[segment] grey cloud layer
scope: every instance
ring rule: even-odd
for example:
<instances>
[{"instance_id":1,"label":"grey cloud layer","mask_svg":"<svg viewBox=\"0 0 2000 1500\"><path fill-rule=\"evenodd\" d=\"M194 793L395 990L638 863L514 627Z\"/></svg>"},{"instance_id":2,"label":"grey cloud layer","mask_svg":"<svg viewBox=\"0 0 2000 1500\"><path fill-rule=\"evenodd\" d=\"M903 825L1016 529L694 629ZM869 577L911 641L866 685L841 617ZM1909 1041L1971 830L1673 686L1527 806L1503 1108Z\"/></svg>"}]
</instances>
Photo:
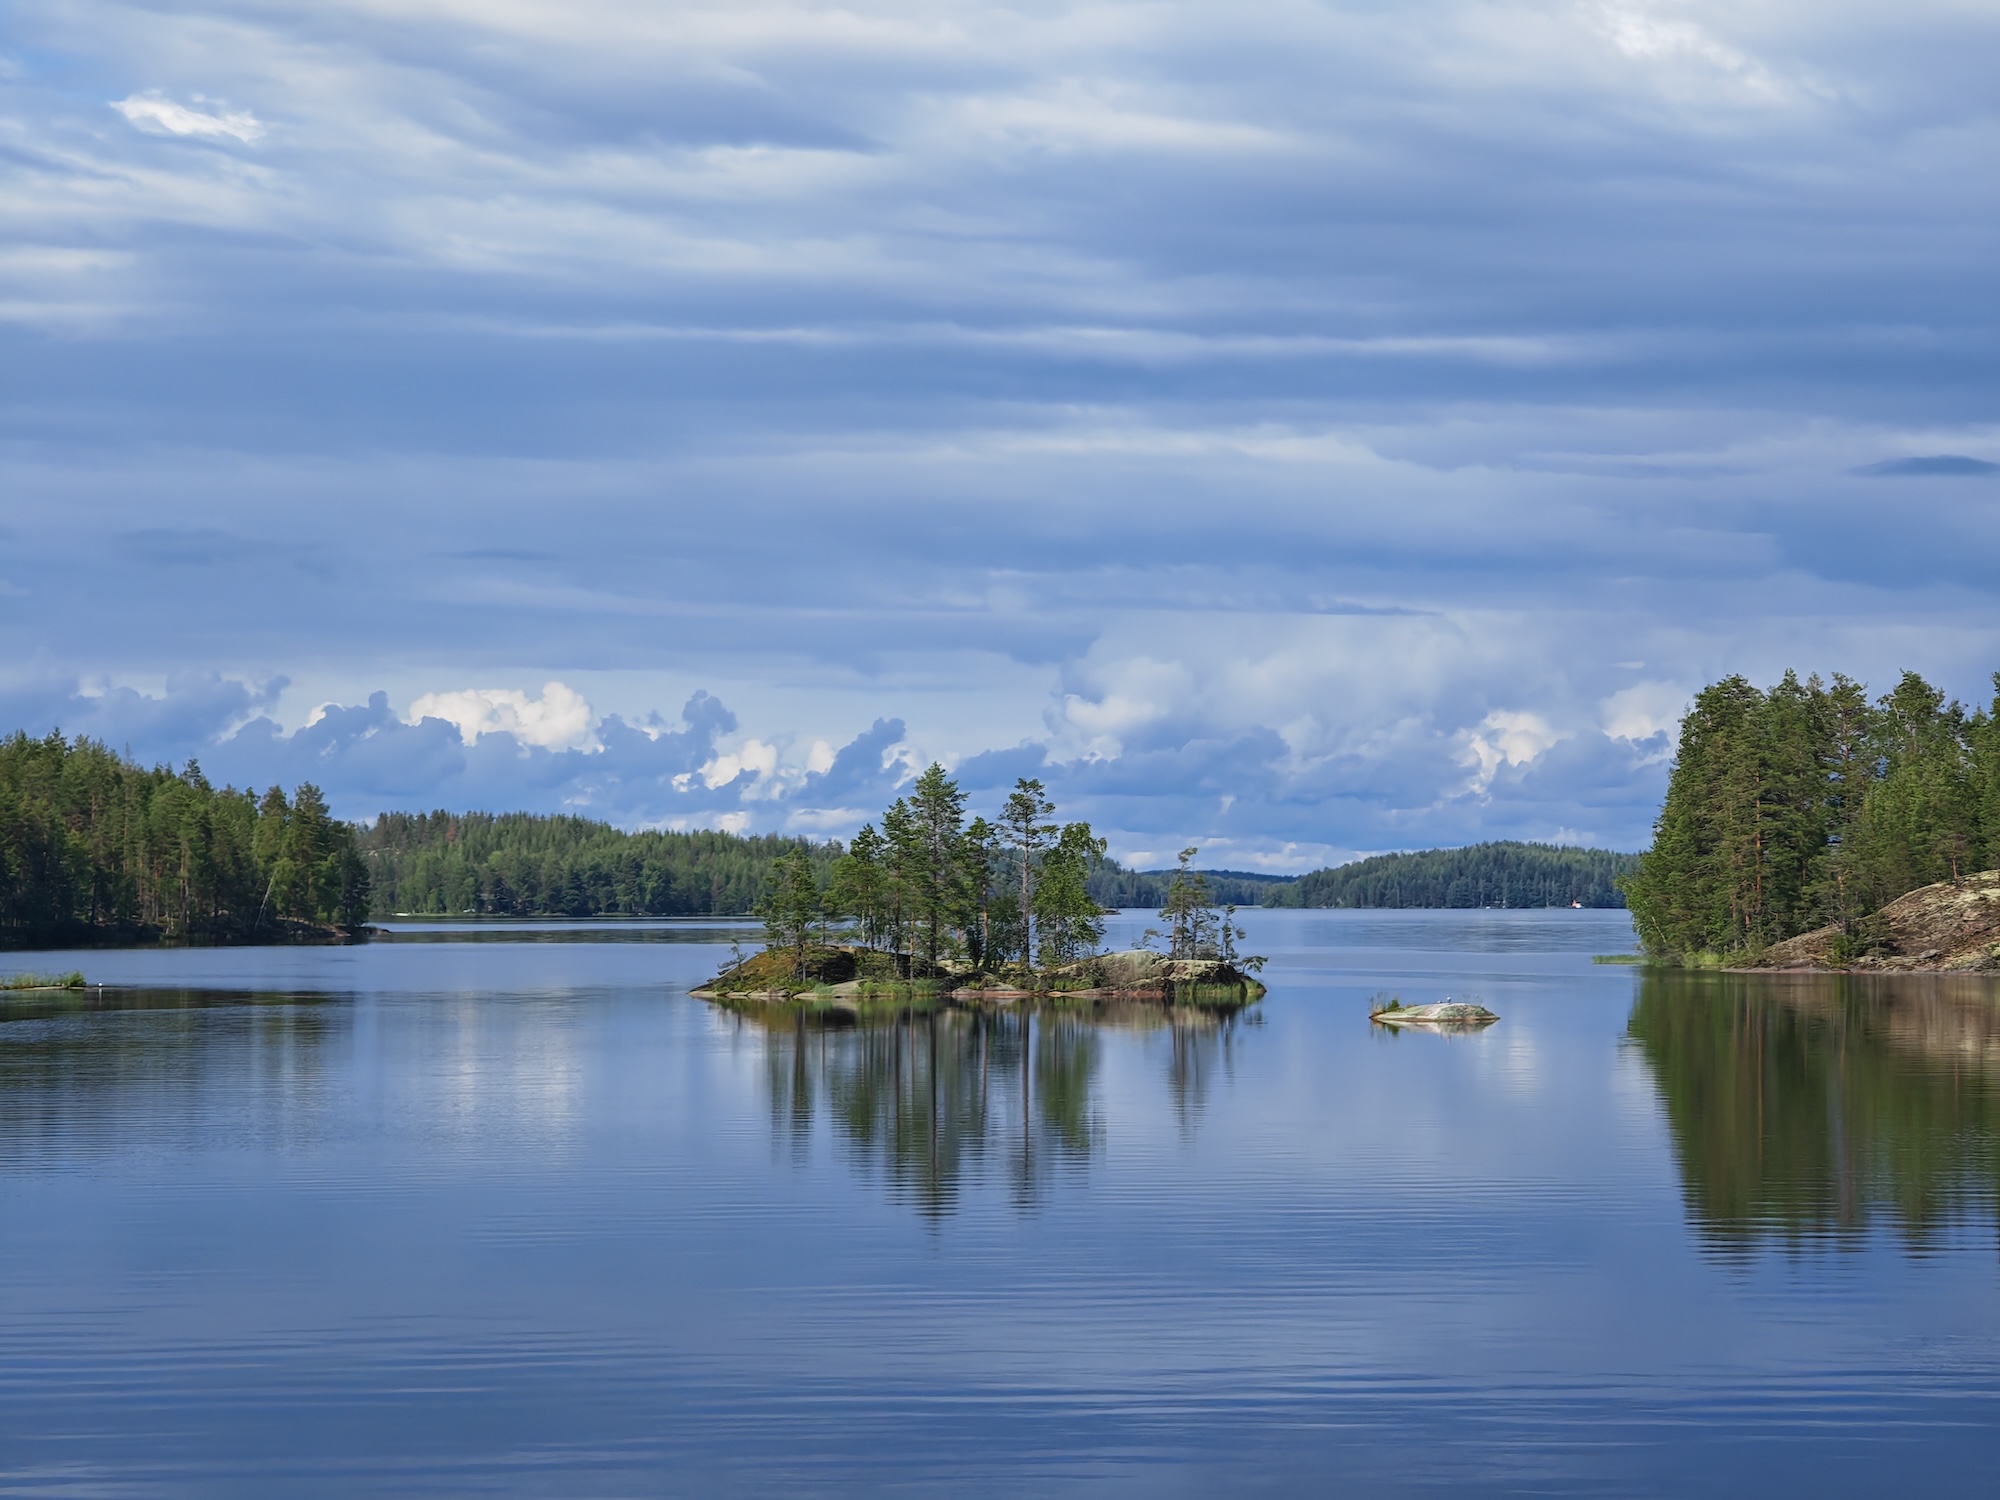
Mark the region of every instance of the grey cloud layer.
<instances>
[{"instance_id":1,"label":"grey cloud layer","mask_svg":"<svg viewBox=\"0 0 2000 1500\"><path fill-rule=\"evenodd\" d=\"M2000 21L1960 5L1057 5L751 4L654 6L20 5L9 12L0 80L0 343L0 698L23 725L92 724L145 755L199 755L254 779L313 770L343 802L589 804L613 816L837 820L884 790L874 722L967 768L1039 764L1138 848L1226 838L1270 856L1513 833L1642 840L1660 777L1652 726L1618 718L1730 669L1921 667L1970 696L2000 659L1990 564L1997 536L1995 103L1989 77ZM589 678L609 712L600 749L549 750L399 718L419 693ZM860 746L811 793L663 787L755 735L799 768L813 739ZM636 726L706 686L743 722Z\"/></svg>"}]
</instances>

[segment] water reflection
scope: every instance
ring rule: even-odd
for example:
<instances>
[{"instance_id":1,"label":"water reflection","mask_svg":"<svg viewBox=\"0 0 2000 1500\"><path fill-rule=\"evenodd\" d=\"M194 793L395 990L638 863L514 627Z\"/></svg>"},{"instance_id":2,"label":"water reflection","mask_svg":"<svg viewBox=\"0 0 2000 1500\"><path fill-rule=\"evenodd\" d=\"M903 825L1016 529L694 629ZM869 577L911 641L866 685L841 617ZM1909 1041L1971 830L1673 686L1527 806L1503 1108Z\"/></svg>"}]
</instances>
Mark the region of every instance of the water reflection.
<instances>
[{"instance_id":1,"label":"water reflection","mask_svg":"<svg viewBox=\"0 0 2000 1500\"><path fill-rule=\"evenodd\" d=\"M1628 1029L1654 1074L1666 1111L1691 1219L1710 1248L1737 1252L1771 1239L1797 1246L1817 1239L1854 1246L1876 1223L1889 1223L1913 1254L1935 1247L1953 1225L1996 1223L1996 1187L2000 1187L2000 991L1977 978L1651 974L1644 978Z\"/></svg>"},{"instance_id":2,"label":"water reflection","mask_svg":"<svg viewBox=\"0 0 2000 1500\"><path fill-rule=\"evenodd\" d=\"M12 998L0 1009L0 1163L26 1165L78 1151L114 1153L138 1140L148 1148L182 1147L211 1135L218 1117L226 1115L237 1139L274 1145L321 1130L325 1053L330 1040L349 1029L346 1007L296 995L224 995L192 990L93 990L34 999Z\"/></svg>"},{"instance_id":3,"label":"water reflection","mask_svg":"<svg viewBox=\"0 0 2000 1500\"><path fill-rule=\"evenodd\" d=\"M1226 1068L1238 1019L1218 1012L1137 1006L1086 1011L1022 1007L1002 1012L939 1010L860 1017L750 1008L739 1014L762 1032L773 1136L805 1161L821 1119L859 1167L881 1175L891 1195L931 1218L953 1214L968 1183L1002 1181L1017 1208L1033 1208L1063 1175L1081 1173L1105 1143L1100 1083L1103 1033L1109 1028L1167 1033L1166 1086L1183 1135L1194 1131L1216 1073Z\"/></svg>"}]
</instances>

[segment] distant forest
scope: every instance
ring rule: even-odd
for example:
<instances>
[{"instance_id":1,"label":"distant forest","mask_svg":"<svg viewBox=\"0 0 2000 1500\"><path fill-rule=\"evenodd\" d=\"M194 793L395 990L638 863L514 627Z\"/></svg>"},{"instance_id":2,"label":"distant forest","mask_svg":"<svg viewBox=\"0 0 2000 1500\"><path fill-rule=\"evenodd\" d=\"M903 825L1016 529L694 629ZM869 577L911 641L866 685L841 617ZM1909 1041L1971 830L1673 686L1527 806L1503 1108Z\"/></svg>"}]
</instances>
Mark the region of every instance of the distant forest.
<instances>
[{"instance_id":1,"label":"distant forest","mask_svg":"<svg viewBox=\"0 0 2000 1500\"><path fill-rule=\"evenodd\" d=\"M360 832L358 846L371 874L374 915L635 916L747 916L762 896L773 861L795 847L804 847L822 881L845 852L840 843L716 832L628 832L579 816L435 812L427 814L384 814ZM1089 896L1103 907L1157 908L1164 899L1173 872L1125 870L1115 859L1095 859L1085 881ZM1206 873L1216 903L1254 906L1287 878L1239 872Z\"/></svg>"},{"instance_id":2,"label":"distant forest","mask_svg":"<svg viewBox=\"0 0 2000 1500\"><path fill-rule=\"evenodd\" d=\"M1829 683L1789 673L1767 692L1734 675L1704 689L1682 722L1677 758L1651 849L1628 886L1637 932L1648 951L1659 955L1742 954L1819 927L1839 924L1842 950L1858 957L1879 940L1870 923L1875 910L1911 890L2000 864L2000 673L1992 711L1971 712L1911 672L1892 691L1871 702L1865 686L1837 674Z\"/></svg>"},{"instance_id":3,"label":"distant forest","mask_svg":"<svg viewBox=\"0 0 2000 1500\"><path fill-rule=\"evenodd\" d=\"M1472 908L1483 907L1542 908L1580 904L1585 907L1616 908L1626 904L1617 881L1635 870L1640 856L1595 849L1517 842L1489 842L1463 848L1383 855L1310 873L1270 890L1266 905L1317 908Z\"/></svg>"},{"instance_id":4,"label":"distant forest","mask_svg":"<svg viewBox=\"0 0 2000 1500\"><path fill-rule=\"evenodd\" d=\"M720 832L625 832L600 821L566 815L439 813L385 813L360 833L359 847L371 873L375 915L632 916L745 916L758 903L775 860L802 846L823 879L843 852L838 844Z\"/></svg>"},{"instance_id":5,"label":"distant forest","mask_svg":"<svg viewBox=\"0 0 2000 1500\"><path fill-rule=\"evenodd\" d=\"M289 798L275 786L262 795L212 786L194 761L179 773L167 767L143 768L92 740L17 734L0 742L0 946L42 947L111 942L239 943L331 938L364 922L368 911L368 878L351 825L332 819L317 788L305 783Z\"/></svg>"}]
</instances>

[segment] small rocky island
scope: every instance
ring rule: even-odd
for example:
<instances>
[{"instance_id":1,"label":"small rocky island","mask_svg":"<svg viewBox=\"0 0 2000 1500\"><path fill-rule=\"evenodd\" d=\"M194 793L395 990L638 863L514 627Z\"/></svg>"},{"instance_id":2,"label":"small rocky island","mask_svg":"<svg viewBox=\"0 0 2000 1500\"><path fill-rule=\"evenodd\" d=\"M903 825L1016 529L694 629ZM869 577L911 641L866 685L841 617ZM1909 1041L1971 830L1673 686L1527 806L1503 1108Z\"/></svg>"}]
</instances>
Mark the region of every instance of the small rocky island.
<instances>
[{"instance_id":1,"label":"small rocky island","mask_svg":"<svg viewBox=\"0 0 2000 1500\"><path fill-rule=\"evenodd\" d=\"M1471 1031L1492 1025L1500 1018L1484 1006L1476 1003L1451 1000L1405 1007L1397 998L1388 1002L1371 1006L1370 1019L1377 1024L1392 1028L1415 1026L1436 1030Z\"/></svg>"},{"instance_id":2,"label":"small rocky island","mask_svg":"<svg viewBox=\"0 0 2000 1500\"><path fill-rule=\"evenodd\" d=\"M791 953L769 948L738 961L692 994L716 1002L782 1003L856 1010L874 1003L1012 1004L1024 1000L1077 1002L1148 1001L1181 1006L1238 1008L1262 998L1266 988L1247 972L1220 958L1175 959L1146 949L1097 954L1041 973L1018 968L978 972L962 962L942 961L936 973L913 979L910 956L845 945L810 949L802 978Z\"/></svg>"},{"instance_id":3,"label":"small rocky island","mask_svg":"<svg viewBox=\"0 0 2000 1500\"><path fill-rule=\"evenodd\" d=\"M802 845L775 860L759 910L767 946L746 958L738 953L719 975L692 993L721 1004L859 1009L866 1005L1146 1002L1235 1009L1258 1000L1265 990L1252 976L1265 960L1237 948L1246 935L1230 906L1217 907L1203 874L1190 868L1195 849L1183 850L1159 911L1160 929L1147 931L1133 950L1102 952L1105 912L1088 894L1087 879L1108 848L1084 822L1057 823L1041 782L1023 777L992 821L965 818L965 795L940 766L932 764L883 815L880 829L864 824L823 878Z\"/></svg>"}]
</instances>

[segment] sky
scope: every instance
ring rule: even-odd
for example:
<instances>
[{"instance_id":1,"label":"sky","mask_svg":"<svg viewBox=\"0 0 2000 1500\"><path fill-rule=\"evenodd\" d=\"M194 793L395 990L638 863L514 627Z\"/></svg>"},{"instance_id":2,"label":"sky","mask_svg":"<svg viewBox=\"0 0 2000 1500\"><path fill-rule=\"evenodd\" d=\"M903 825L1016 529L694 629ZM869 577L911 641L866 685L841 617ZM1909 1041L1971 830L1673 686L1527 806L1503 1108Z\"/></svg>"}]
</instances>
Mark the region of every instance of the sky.
<instances>
[{"instance_id":1,"label":"sky","mask_svg":"<svg viewBox=\"0 0 2000 1500\"><path fill-rule=\"evenodd\" d=\"M1130 861L1292 871L1377 851L1512 837L1643 848L1688 698L1720 675L1840 670L1885 690L1906 669L1984 705L2000 658L2000 7L1961 0L1085 3L429 0L128 4L18 0L0 14L0 729L84 734L242 786L316 781L342 816L434 807L581 811L623 825L848 834L937 759L986 813L1026 774Z\"/></svg>"}]
</instances>

